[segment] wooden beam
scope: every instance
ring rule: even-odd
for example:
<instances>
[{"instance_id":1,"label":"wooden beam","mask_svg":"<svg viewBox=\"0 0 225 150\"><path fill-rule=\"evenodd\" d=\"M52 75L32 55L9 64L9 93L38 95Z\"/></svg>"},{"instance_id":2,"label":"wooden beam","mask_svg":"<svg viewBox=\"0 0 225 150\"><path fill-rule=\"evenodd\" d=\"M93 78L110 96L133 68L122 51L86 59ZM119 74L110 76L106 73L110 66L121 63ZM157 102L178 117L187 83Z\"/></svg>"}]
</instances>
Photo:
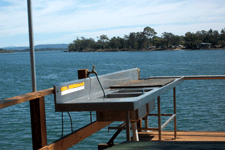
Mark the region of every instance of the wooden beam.
<instances>
[{"instance_id":1,"label":"wooden beam","mask_svg":"<svg viewBox=\"0 0 225 150\"><path fill-rule=\"evenodd\" d=\"M82 69L78 70L78 79L81 79L88 78L87 73L88 75L88 69Z\"/></svg>"},{"instance_id":2,"label":"wooden beam","mask_svg":"<svg viewBox=\"0 0 225 150\"><path fill-rule=\"evenodd\" d=\"M183 80L203 80L210 79L208 80L219 79L225 79L225 75L195 75L193 76L184 76Z\"/></svg>"},{"instance_id":3,"label":"wooden beam","mask_svg":"<svg viewBox=\"0 0 225 150\"><path fill-rule=\"evenodd\" d=\"M32 136L33 150L36 150L42 147L47 145L47 140L46 125L45 108L45 104L44 97L43 97L33 100L30 101L30 108L31 122Z\"/></svg>"},{"instance_id":4,"label":"wooden beam","mask_svg":"<svg viewBox=\"0 0 225 150\"><path fill-rule=\"evenodd\" d=\"M112 130L110 129L115 130L126 130L126 127L108 127L108 130ZM141 127L143 128L136 128L139 130L157 130L158 132L159 128L153 128L147 127L149 128L143 127L145 128Z\"/></svg>"},{"instance_id":5,"label":"wooden beam","mask_svg":"<svg viewBox=\"0 0 225 150\"><path fill-rule=\"evenodd\" d=\"M54 93L53 88L50 88L45 90L34 92L28 93L26 94L13 97L1 100L0 103L0 109L8 107L14 105L22 103L28 101L43 97L47 95L50 95Z\"/></svg>"},{"instance_id":6,"label":"wooden beam","mask_svg":"<svg viewBox=\"0 0 225 150\"><path fill-rule=\"evenodd\" d=\"M174 114L161 114L161 116L172 116ZM149 114L146 116L158 116L158 114Z\"/></svg>"},{"instance_id":7,"label":"wooden beam","mask_svg":"<svg viewBox=\"0 0 225 150\"><path fill-rule=\"evenodd\" d=\"M96 121L72 133L67 135L60 139L38 150L65 150L69 148L83 140L93 134L105 127L112 123L113 122L100 122Z\"/></svg>"},{"instance_id":8,"label":"wooden beam","mask_svg":"<svg viewBox=\"0 0 225 150\"><path fill-rule=\"evenodd\" d=\"M193 75L191 76L151 76L147 78L150 79L159 79L174 78L179 78L183 77L182 80L205 80L210 79L208 80L219 79L225 79L225 75Z\"/></svg>"}]
</instances>

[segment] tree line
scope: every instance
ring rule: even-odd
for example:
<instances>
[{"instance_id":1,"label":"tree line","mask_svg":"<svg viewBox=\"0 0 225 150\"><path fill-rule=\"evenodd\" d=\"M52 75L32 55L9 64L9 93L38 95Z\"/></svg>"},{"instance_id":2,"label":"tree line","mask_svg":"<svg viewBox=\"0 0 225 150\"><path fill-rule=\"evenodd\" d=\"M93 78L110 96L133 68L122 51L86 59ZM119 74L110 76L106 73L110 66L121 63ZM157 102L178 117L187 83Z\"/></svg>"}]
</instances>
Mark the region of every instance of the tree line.
<instances>
[{"instance_id":1,"label":"tree line","mask_svg":"<svg viewBox=\"0 0 225 150\"><path fill-rule=\"evenodd\" d=\"M13 53L15 51L9 50L5 50L1 48L0 49L0 53Z\"/></svg>"},{"instance_id":2,"label":"tree line","mask_svg":"<svg viewBox=\"0 0 225 150\"><path fill-rule=\"evenodd\" d=\"M92 38L88 39L83 37L77 39L70 43L68 47L68 51L72 52L73 51L79 52L92 51L98 51L98 50L102 51L106 50L107 51L114 50L118 51L135 50L141 50L162 49L175 48L181 46L181 45L188 49L196 49L200 48L201 43L211 43L211 47L216 48L225 48L225 28L221 30L220 34L217 30L210 29L209 31L202 30L195 33L188 32L183 36L175 35L170 32L166 32L162 33L161 37L155 35L158 33L152 28L147 26L143 30L142 32L132 32L128 35L126 35L122 38L118 36L116 38L115 36L110 39L104 34L99 36L97 42Z\"/></svg>"}]
</instances>

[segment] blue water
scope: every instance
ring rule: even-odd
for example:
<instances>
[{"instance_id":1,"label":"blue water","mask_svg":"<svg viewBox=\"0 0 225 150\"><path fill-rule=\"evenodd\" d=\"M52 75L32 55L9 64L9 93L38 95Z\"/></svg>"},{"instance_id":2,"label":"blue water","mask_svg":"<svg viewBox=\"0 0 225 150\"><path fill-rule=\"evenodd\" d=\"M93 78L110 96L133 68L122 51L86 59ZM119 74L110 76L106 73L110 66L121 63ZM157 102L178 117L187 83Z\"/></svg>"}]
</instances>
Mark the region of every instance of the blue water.
<instances>
[{"instance_id":1,"label":"blue water","mask_svg":"<svg viewBox=\"0 0 225 150\"><path fill-rule=\"evenodd\" d=\"M151 76L171 76L194 75L225 75L225 50L202 50L196 51L163 51L141 52L112 52L66 53L57 51L49 52L36 52L36 65L37 89L41 90L53 87L53 84L77 79L77 69L92 69L92 65L96 65L96 69L99 75L132 68L140 68L141 72L141 78L145 78ZM185 81L177 87L177 126L178 130L205 131L225 131L225 80L194 80L190 81ZM17 105L6 108L0 109L0 149L32 149L29 106L29 102L25 102ZM30 60L29 53L25 53L0 54L0 100L18 95L24 94L32 91L30 72ZM45 97L48 144L61 137L61 113L55 112L53 95ZM87 150L89 149L97 149L98 143L103 143L109 140L115 131L108 132L106 127L100 131L71 148L73 149ZM89 123L89 112L72 112L73 126L75 130ZM172 91L170 91L161 97L162 113L173 113ZM68 115L64 113L64 135L71 132L70 125L70 121ZM126 139L124 130L117 138L115 142L122 142ZM153 127L157 126L157 119L153 117L149 119L149 126ZM173 130L173 124L171 123L164 130ZM120 122L116 122L111 125L116 125ZM162 118L163 123L166 118Z\"/></svg>"}]
</instances>

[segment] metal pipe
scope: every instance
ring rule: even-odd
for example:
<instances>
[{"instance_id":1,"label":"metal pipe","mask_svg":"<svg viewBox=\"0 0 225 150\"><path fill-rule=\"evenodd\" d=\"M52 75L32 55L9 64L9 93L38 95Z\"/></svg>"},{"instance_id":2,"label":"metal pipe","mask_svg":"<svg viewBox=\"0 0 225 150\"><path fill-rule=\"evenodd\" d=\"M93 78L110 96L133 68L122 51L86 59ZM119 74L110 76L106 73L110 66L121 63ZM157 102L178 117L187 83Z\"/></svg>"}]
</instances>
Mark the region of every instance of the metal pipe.
<instances>
[{"instance_id":1,"label":"metal pipe","mask_svg":"<svg viewBox=\"0 0 225 150\"><path fill-rule=\"evenodd\" d=\"M114 142L113 142L117 136L118 136L123 129L118 129L116 132L107 143L107 144L111 146L114 145ZM120 127L124 127L125 125L125 123L124 123L120 125L118 126Z\"/></svg>"},{"instance_id":2,"label":"metal pipe","mask_svg":"<svg viewBox=\"0 0 225 150\"><path fill-rule=\"evenodd\" d=\"M69 112L67 112L69 116L71 124L71 132L73 132L73 129L72 118Z\"/></svg>"},{"instance_id":3,"label":"metal pipe","mask_svg":"<svg viewBox=\"0 0 225 150\"><path fill-rule=\"evenodd\" d=\"M176 116L176 114L172 115L161 127L161 130L163 130L166 126L167 125L172 121L172 118L173 120Z\"/></svg>"},{"instance_id":4,"label":"metal pipe","mask_svg":"<svg viewBox=\"0 0 225 150\"><path fill-rule=\"evenodd\" d=\"M87 74L87 75L90 79L90 75L89 77L90 74L95 74L98 82L102 90L102 91L105 99L106 97L104 90L98 77L98 75L96 71L95 72L95 67L97 66L93 65L93 67L92 71L88 71Z\"/></svg>"},{"instance_id":5,"label":"metal pipe","mask_svg":"<svg viewBox=\"0 0 225 150\"><path fill-rule=\"evenodd\" d=\"M92 111L90 111L90 123L92 123Z\"/></svg>"},{"instance_id":6,"label":"metal pipe","mask_svg":"<svg viewBox=\"0 0 225 150\"><path fill-rule=\"evenodd\" d=\"M102 86L97 74L95 74L101 88L103 93L104 98L106 98L105 92Z\"/></svg>"},{"instance_id":7,"label":"metal pipe","mask_svg":"<svg viewBox=\"0 0 225 150\"><path fill-rule=\"evenodd\" d=\"M63 110L62 112L62 118L61 116L62 122L62 133L61 137L63 137Z\"/></svg>"},{"instance_id":8,"label":"metal pipe","mask_svg":"<svg viewBox=\"0 0 225 150\"><path fill-rule=\"evenodd\" d=\"M32 83L32 88L33 92L37 91L36 84L36 78L35 63L35 55L34 50L33 37L33 33L32 18L32 11L31 0L27 0L28 8L28 19L29 31L29 35L30 51L30 55L31 67Z\"/></svg>"}]
</instances>

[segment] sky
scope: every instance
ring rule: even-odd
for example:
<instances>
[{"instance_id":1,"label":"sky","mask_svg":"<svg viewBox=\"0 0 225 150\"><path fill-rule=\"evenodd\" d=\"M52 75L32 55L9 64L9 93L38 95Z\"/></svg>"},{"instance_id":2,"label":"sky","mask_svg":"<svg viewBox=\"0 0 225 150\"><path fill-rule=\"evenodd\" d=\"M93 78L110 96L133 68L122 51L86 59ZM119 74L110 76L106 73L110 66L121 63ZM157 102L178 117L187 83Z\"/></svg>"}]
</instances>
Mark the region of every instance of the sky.
<instances>
[{"instance_id":1,"label":"sky","mask_svg":"<svg viewBox=\"0 0 225 150\"><path fill-rule=\"evenodd\" d=\"M114 36L118 36L122 37L132 32L141 32L147 26L151 27L157 32L157 36L161 36L163 32L170 32L176 35L185 35L186 32L194 32L202 30L208 31L210 29L221 31L221 29L225 28L225 0L32 0L32 11L33 23L34 45L43 44L54 44L71 43L78 37L92 38L97 40L100 35L104 34L111 38ZM0 48L11 46L28 46L29 44L27 5L27 0L0 0Z\"/></svg>"}]
</instances>

